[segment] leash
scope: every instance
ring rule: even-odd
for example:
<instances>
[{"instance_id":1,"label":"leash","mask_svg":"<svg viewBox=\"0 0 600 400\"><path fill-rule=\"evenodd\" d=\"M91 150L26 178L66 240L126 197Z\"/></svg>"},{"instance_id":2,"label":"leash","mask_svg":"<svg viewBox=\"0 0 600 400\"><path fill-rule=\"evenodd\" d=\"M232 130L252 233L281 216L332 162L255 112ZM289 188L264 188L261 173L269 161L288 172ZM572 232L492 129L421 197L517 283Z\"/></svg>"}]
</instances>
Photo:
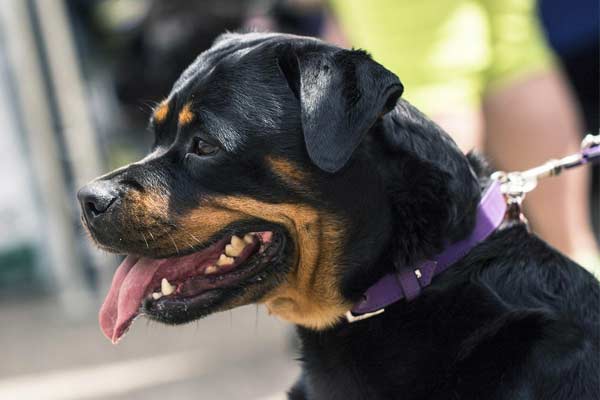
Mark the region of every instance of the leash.
<instances>
[{"instance_id":1,"label":"leash","mask_svg":"<svg viewBox=\"0 0 600 400\"><path fill-rule=\"evenodd\" d=\"M527 222L521 210L521 205L527 193L535 189L539 179L559 175L565 170L600 161L600 135L587 135L582 142L581 151L557 160L551 160L537 167L519 172L509 172L497 171L491 175L491 183L483 194L477 209L475 226L471 234L466 238L450 245L438 255L415 266L406 266L395 264L396 272L387 274L366 290L361 300L345 314L347 321L351 323L369 318L383 313L386 307L403 299L410 301L419 296L424 288L430 285L433 279L461 259L500 227L505 220L509 224Z\"/></svg>"},{"instance_id":2,"label":"leash","mask_svg":"<svg viewBox=\"0 0 600 400\"><path fill-rule=\"evenodd\" d=\"M527 193L535 189L539 179L560 175L563 171L590 163L600 161L600 135L595 135L588 134L583 140L581 144L581 151L557 160L551 160L539 166L520 172L512 172L508 173L501 171L497 171L491 175L491 179L501 183L501 189L506 197L509 210L507 216L509 220L528 223L522 212L521 205Z\"/></svg>"}]
</instances>

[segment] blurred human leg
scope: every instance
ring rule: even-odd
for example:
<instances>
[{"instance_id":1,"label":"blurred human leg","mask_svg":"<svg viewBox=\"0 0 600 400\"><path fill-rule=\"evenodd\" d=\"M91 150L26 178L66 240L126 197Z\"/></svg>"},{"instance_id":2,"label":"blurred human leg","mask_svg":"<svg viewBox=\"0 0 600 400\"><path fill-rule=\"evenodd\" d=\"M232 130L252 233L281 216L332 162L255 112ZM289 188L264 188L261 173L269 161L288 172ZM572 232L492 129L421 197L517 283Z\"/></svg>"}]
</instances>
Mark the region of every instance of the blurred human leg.
<instances>
[{"instance_id":1,"label":"blurred human leg","mask_svg":"<svg viewBox=\"0 0 600 400\"><path fill-rule=\"evenodd\" d=\"M484 97L483 108L486 125L486 149L496 167L507 171L524 169L543 163L549 159L563 156L578 151L581 135L577 111L570 91L558 70L551 69L511 83L504 87L497 87ZM537 189L529 194L525 202L525 209L534 229L541 237L566 254L578 260L590 259L594 254L597 261L597 246L592 232L589 208L589 169L582 168L574 171L569 171L558 177L541 181Z\"/></svg>"}]
</instances>

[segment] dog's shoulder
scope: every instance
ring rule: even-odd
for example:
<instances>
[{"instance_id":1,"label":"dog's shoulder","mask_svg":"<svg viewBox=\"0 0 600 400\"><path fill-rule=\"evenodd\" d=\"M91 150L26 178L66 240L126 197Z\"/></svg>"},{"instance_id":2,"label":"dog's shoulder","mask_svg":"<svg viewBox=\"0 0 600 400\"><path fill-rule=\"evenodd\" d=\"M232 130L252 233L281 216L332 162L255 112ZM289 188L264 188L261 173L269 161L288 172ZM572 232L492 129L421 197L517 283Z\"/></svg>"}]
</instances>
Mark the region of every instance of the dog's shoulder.
<instances>
[{"instance_id":1,"label":"dog's shoulder","mask_svg":"<svg viewBox=\"0 0 600 400\"><path fill-rule=\"evenodd\" d=\"M524 226L516 226L499 232L462 261L465 275L462 279L482 290L466 290L467 301L472 303L471 312L484 316L479 327L461 341L448 384L467 398L482 398L483 392L469 397L473 390L485 390L485 386L469 385L469 377L476 378L478 382L503 382L502 390L495 388L509 398L583 399L592 398L599 384L597 372L600 325L600 284L590 273L527 231Z\"/></svg>"},{"instance_id":2,"label":"dog's shoulder","mask_svg":"<svg viewBox=\"0 0 600 400\"><path fill-rule=\"evenodd\" d=\"M600 288L598 280L590 273L540 239L535 235L530 233L524 225L518 225L497 232L488 240L476 248L461 261L464 271L468 271L470 279L479 282L494 291L507 306L535 308L544 307L577 320L598 322L600 315L597 305L600 299Z\"/></svg>"}]
</instances>

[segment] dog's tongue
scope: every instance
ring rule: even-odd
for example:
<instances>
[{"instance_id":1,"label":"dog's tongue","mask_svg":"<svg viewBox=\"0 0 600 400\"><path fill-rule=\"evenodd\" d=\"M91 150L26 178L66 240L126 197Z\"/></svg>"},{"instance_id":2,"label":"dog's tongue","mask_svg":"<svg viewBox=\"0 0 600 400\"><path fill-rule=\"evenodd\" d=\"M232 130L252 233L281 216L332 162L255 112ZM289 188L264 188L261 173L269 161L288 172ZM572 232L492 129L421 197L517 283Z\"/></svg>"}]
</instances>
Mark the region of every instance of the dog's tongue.
<instances>
[{"instance_id":1,"label":"dog's tongue","mask_svg":"<svg viewBox=\"0 0 600 400\"><path fill-rule=\"evenodd\" d=\"M138 310L150 284L156 272L161 265L164 265L164 261L145 258L140 258L133 256L127 256L118 268L113 278L111 286L106 298L100 310L99 316L99 320L102 331L109 340L116 344L126 331L134 319L138 314Z\"/></svg>"}]
</instances>

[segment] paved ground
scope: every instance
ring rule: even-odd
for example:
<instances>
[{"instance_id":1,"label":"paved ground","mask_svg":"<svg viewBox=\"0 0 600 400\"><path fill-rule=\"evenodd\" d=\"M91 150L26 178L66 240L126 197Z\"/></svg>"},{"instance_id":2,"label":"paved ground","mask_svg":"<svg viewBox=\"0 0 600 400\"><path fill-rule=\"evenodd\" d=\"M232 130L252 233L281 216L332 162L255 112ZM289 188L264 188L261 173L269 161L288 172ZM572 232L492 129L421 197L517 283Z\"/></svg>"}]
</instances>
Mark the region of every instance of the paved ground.
<instances>
[{"instance_id":1,"label":"paved ground","mask_svg":"<svg viewBox=\"0 0 600 400\"><path fill-rule=\"evenodd\" d=\"M26 303L12 303L0 302L0 345L2 349L2 361L0 365L0 400L84 399L139 400L166 399L214 399L225 400L248 399L269 400L284 399L283 393L298 375L298 368L294 360L294 336L288 325L268 316L254 306L216 315L202 321L182 327L167 327L141 319L136 321L129 334L118 346L111 345L101 334L97 324L95 310L83 321L74 322L66 320L54 302L49 299Z\"/></svg>"}]
</instances>

